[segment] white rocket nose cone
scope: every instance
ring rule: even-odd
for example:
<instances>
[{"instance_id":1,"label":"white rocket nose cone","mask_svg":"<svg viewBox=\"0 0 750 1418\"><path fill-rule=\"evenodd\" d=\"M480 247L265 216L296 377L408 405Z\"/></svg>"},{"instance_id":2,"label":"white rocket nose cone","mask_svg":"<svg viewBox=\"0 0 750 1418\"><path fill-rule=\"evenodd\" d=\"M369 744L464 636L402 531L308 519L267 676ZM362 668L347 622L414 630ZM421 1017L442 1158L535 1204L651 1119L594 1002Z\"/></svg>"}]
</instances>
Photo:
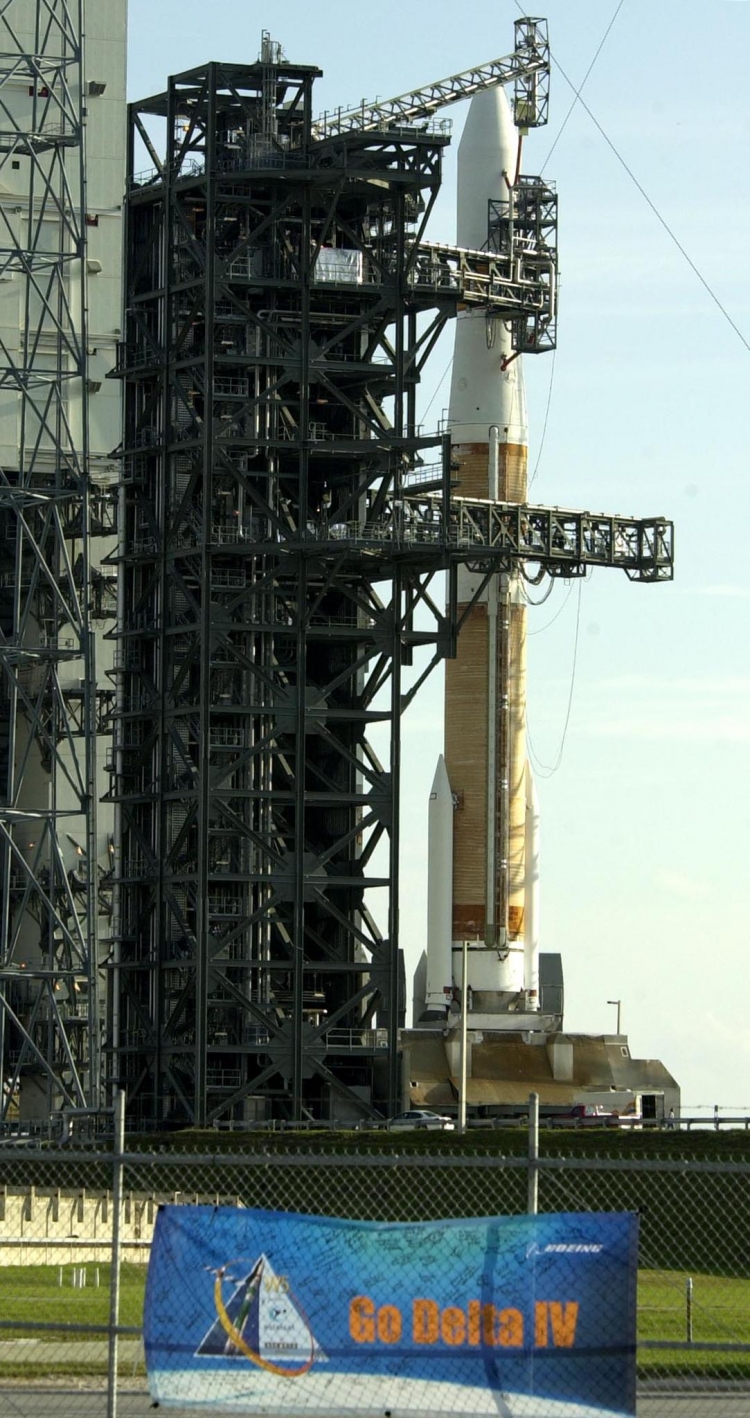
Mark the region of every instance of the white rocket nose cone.
<instances>
[{"instance_id":1,"label":"white rocket nose cone","mask_svg":"<svg viewBox=\"0 0 750 1418\"><path fill-rule=\"evenodd\" d=\"M518 136L505 92L500 86L476 94L471 101L458 152L458 206L457 239L459 245L475 250L482 249L487 241L488 201L506 198L508 192L503 172L513 181L517 160Z\"/></svg>"},{"instance_id":2,"label":"white rocket nose cone","mask_svg":"<svg viewBox=\"0 0 750 1418\"><path fill-rule=\"evenodd\" d=\"M520 359L502 367L513 351L512 337L507 322L494 321L492 348L488 348L486 312L476 308L463 311L457 318L449 411L452 439L455 444L489 444L491 426L497 426L501 443L522 444L527 442L525 393ZM459 246L481 251L488 241L488 201L507 201L508 191L505 175L513 182L518 161L518 134L505 93L499 86L473 96L458 152L457 170L458 186L457 237Z\"/></svg>"}]
</instances>

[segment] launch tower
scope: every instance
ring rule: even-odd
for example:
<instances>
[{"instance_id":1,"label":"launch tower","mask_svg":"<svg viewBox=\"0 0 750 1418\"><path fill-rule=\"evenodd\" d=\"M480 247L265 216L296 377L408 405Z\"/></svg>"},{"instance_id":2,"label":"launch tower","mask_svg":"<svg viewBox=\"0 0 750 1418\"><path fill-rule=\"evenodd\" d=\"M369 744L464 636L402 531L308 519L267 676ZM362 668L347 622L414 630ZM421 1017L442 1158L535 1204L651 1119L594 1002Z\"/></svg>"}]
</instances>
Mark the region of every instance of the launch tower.
<instances>
[{"instance_id":1,"label":"launch tower","mask_svg":"<svg viewBox=\"0 0 750 1418\"><path fill-rule=\"evenodd\" d=\"M419 428L415 391L445 322L469 307L510 328L514 351L552 348L556 301L553 193L537 178L525 182L523 215L511 199L496 208L488 238L476 249L430 244L425 232L440 186L447 125L434 116L443 105L501 83L516 82L516 112L528 127L545 117L548 58L543 25L519 20L513 55L385 103L313 118L314 67L290 63L267 35L257 64L209 64L170 79L166 92L131 107L129 148L125 335L116 369L125 386L116 723L110 799L118 813L111 1073L126 1088L133 1120L155 1126L227 1119L379 1116L400 1106L398 1035L406 994L398 939L400 715L434 665L453 654L466 606L459 608L458 567L470 562L481 584L526 556L561 574L578 575L585 565L619 566L637 580L671 575L670 524L565 512L455 491L451 438ZM427 665L415 679L407 670L417 649L428 650ZM388 740L385 754L372 745L373 726ZM448 571L448 608L437 574Z\"/></svg>"}]
</instances>

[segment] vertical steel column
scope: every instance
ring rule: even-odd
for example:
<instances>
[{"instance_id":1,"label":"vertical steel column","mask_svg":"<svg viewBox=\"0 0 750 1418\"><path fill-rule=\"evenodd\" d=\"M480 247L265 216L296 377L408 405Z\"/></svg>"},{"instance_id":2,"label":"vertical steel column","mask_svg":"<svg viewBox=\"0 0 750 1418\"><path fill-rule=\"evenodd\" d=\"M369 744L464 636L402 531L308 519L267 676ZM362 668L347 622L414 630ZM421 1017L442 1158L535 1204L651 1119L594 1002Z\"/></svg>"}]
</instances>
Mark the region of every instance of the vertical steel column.
<instances>
[{"instance_id":1,"label":"vertical steel column","mask_svg":"<svg viewBox=\"0 0 750 1418\"><path fill-rule=\"evenodd\" d=\"M81 390L82 410L80 433L79 459L85 481L85 494L81 501L81 590L84 640L82 721L85 786L84 802L86 839L85 933L88 962L88 1105L97 1108L101 1100L101 1016L99 970L98 912L99 882L98 848L97 719L97 691L96 640L90 617L92 606L91 501L88 395L86 364L88 350L88 291L86 253L87 178L86 139L83 98L85 81L83 0L79 0L79 18L81 42L81 123L78 150L78 189L81 216L80 235L80 347L82 366Z\"/></svg>"},{"instance_id":2,"label":"vertical steel column","mask_svg":"<svg viewBox=\"0 0 750 1418\"><path fill-rule=\"evenodd\" d=\"M115 1092L122 1079L121 1030L120 1000L122 985L122 940L123 918L121 893L116 889L113 894L112 939L112 962L109 977L108 1017L112 1050L109 1074L109 1091L111 1095L107 1100L109 1106L115 1107ZM125 578L122 558L124 543L126 504L124 483L120 483L118 494L118 545L119 567L117 598L117 626L122 627L125 611ZM117 881L122 872L122 804L118 799L114 812L114 851L112 865L113 878ZM123 767L123 754L121 742L115 737L113 749L114 784L121 782ZM116 679L115 718L121 722L124 706L124 688L123 677L120 673ZM132 143L126 170L128 174L132 171Z\"/></svg>"},{"instance_id":3,"label":"vertical steel column","mask_svg":"<svg viewBox=\"0 0 750 1418\"><path fill-rule=\"evenodd\" d=\"M399 956L400 866L400 788L401 764L402 606L403 596L401 571L397 566L393 571L392 594L393 633L391 653L390 774L391 827L389 851L388 982L387 1020L388 1040L388 1105L390 1114L398 1112L400 1097L400 1071L398 1054L399 1032L399 991L400 979Z\"/></svg>"},{"instance_id":4,"label":"vertical steel column","mask_svg":"<svg viewBox=\"0 0 750 1418\"><path fill-rule=\"evenodd\" d=\"M467 1120L468 1040L468 940L465 936L462 943L461 1009L461 1047L460 1070L460 1090L458 1120L458 1131L462 1134L466 1132Z\"/></svg>"},{"instance_id":5,"label":"vertical steel column","mask_svg":"<svg viewBox=\"0 0 750 1418\"><path fill-rule=\"evenodd\" d=\"M529 1215L538 1215L538 1171L539 1149L539 1094L532 1091L529 1096L528 1166L528 1193L527 1210Z\"/></svg>"},{"instance_id":6,"label":"vertical steel column","mask_svg":"<svg viewBox=\"0 0 750 1418\"><path fill-rule=\"evenodd\" d=\"M199 728L198 861L196 942L195 951L194 1117L197 1126L205 1126L207 1117L208 1002L210 967L209 897L209 841L211 768L210 757L212 634L211 590L213 553L212 549L214 426L214 343L216 204L216 66L211 63L208 67L208 110L205 143L206 257L202 514L201 561L201 662Z\"/></svg>"},{"instance_id":7,"label":"vertical steel column","mask_svg":"<svg viewBox=\"0 0 750 1418\"><path fill-rule=\"evenodd\" d=\"M307 582L307 560L304 552L299 556L297 583L297 630L295 759L294 776L294 890L292 948L292 1051L291 1104L293 1121L302 1121L303 1045L303 1012L305 945L305 869L306 729L307 639L306 630L308 589ZM301 505L300 520L305 516Z\"/></svg>"},{"instance_id":8,"label":"vertical steel column","mask_svg":"<svg viewBox=\"0 0 750 1418\"><path fill-rule=\"evenodd\" d=\"M107 1418L116 1418L119 1351L120 1286L121 1276L121 1221L123 1190L123 1156L125 1148L125 1092L121 1090L114 1093L114 1125L112 1201L112 1238L111 1243L108 1341Z\"/></svg>"},{"instance_id":9,"label":"vertical steel column","mask_svg":"<svg viewBox=\"0 0 750 1418\"><path fill-rule=\"evenodd\" d=\"M166 1023L166 992L164 974L163 943L167 927L166 866L167 821L169 809L166 793L169 735L167 725L167 642L165 637L170 571L168 555L169 541L169 500L172 475L169 450L170 429L169 424L175 358L172 333L176 323L173 304L176 273L174 269L176 146L177 105L174 82L170 81L167 92L166 147L162 184L160 253L158 257L163 294L160 303L162 369L160 394L161 438L155 512L160 536L160 556L154 620L160 630L154 651L158 723L158 800L152 804L150 819L151 843L157 865L154 886L155 901L148 945L151 966L150 995L152 1029L149 1044L153 1054L152 1084L154 1093L153 1108L155 1118L160 1125L166 1110L166 1057L164 1032ZM131 910L135 893L130 886Z\"/></svg>"},{"instance_id":10,"label":"vertical steel column","mask_svg":"<svg viewBox=\"0 0 750 1418\"><path fill-rule=\"evenodd\" d=\"M294 902L292 1012L292 1116L295 1121L303 1119L303 1035L304 969L306 953L305 892L307 740L307 653L308 581L307 543L310 509L309 476L311 257L313 246L311 226L311 199L309 186L305 186L301 206L301 235L299 247L300 330L299 427L297 532L300 546L297 565L297 643L294 811L295 815L294 851Z\"/></svg>"},{"instance_id":11,"label":"vertical steel column","mask_svg":"<svg viewBox=\"0 0 750 1418\"><path fill-rule=\"evenodd\" d=\"M391 651L390 780L391 822L389 864L388 984L387 1022L388 1034L388 1105L391 1115L399 1110L401 1084L398 1051L399 1036L400 972L399 939L400 911L400 814L402 673L403 651L403 575L399 565L393 569L392 593L393 635ZM404 425L404 337L406 281L406 246L403 191L399 189L394 197L395 253L395 368L393 430L399 442L399 453L403 447ZM397 470L394 474L394 502L401 524L403 519L402 486L402 470L399 459Z\"/></svg>"}]
</instances>

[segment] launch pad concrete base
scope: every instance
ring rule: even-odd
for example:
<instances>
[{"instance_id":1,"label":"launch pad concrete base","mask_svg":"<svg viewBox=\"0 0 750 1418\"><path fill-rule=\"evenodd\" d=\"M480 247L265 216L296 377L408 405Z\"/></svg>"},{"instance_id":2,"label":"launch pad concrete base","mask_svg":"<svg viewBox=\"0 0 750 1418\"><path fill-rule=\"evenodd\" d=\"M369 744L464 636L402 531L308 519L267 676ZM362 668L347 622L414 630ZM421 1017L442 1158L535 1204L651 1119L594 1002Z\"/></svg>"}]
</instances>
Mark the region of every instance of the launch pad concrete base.
<instances>
[{"instance_id":1,"label":"launch pad concrete base","mask_svg":"<svg viewBox=\"0 0 750 1418\"><path fill-rule=\"evenodd\" d=\"M467 1103L470 1116L500 1116L527 1103L531 1091L538 1093L541 1107L564 1111L581 1104L636 1118L679 1116L680 1092L676 1081L658 1059L632 1059L626 1035L545 1034L523 1030L477 1028L472 1016L467 1041ZM403 1068L403 1107L425 1106L443 1109L458 1105L460 1085L460 1029L422 1028L402 1032Z\"/></svg>"}]
</instances>

